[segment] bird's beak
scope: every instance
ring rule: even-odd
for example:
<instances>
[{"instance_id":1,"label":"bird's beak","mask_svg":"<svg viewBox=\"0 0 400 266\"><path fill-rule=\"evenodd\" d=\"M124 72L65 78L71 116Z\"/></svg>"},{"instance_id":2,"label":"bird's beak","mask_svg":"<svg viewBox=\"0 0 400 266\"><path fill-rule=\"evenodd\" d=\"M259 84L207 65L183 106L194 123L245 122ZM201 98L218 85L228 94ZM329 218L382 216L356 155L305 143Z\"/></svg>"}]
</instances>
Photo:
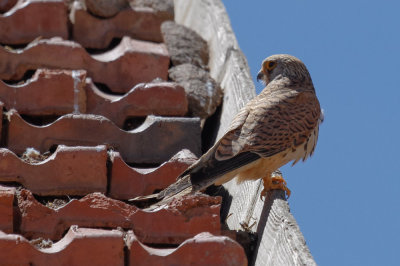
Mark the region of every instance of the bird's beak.
<instances>
[{"instance_id":1,"label":"bird's beak","mask_svg":"<svg viewBox=\"0 0 400 266\"><path fill-rule=\"evenodd\" d=\"M256 76L258 83L260 80L264 80L264 74L263 70L260 70L257 75L257 78Z\"/></svg>"}]
</instances>

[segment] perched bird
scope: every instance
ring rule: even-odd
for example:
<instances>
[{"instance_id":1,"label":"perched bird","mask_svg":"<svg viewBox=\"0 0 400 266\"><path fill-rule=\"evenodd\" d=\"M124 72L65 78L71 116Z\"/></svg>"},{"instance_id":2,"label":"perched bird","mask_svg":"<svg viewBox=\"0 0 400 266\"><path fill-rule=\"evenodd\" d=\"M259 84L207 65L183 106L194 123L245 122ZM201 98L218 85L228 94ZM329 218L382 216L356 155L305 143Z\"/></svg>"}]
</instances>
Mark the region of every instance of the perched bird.
<instances>
[{"instance_id":1,"label":"perched bird","mask_svg":"<svg viewBox=\"0 0 400 266\"><path fill-rule=\"evenodd\" d=\"M310 75L305 65L300 60L293 56L284 54L271 55L263 61L261 69L257 76L257 80L262 80L266 86L260 94L250 101L239 112L233 120L228 130L221 139L192 165L178 177L177 181L156 195L158 199L169 198L177 194L184 194L202 190L213 184L220 185L234 178L239 182L262 178L264 186L261 197L265 196L267 192L273 189L284 189L290 196L290 190L286 188L286 183L281 176L271 176L274 171L293 160L293 165L300 160L305 160L313 154L318 138L319 125L322 121L322 115L320 107Z\"/></svg>"}]
</instances>

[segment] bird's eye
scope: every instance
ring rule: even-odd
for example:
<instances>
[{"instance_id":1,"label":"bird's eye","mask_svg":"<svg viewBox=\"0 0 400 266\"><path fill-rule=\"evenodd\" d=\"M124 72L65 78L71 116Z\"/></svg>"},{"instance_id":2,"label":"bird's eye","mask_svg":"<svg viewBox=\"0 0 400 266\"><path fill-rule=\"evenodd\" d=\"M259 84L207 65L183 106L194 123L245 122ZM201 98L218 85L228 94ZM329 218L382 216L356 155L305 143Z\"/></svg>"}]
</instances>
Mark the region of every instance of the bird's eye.
<instances>
[{"instance_id":1,"label":"bird's eye","mask_svg":"<svg viewBox=\"0 0 400 266\"><path fill-rule=\"evenodd\" d=\"M269 71L273 70L276 66L277 65L275 61L268 61L267 63L266 61L265 68Z\"/></svg>"}]
</instances>

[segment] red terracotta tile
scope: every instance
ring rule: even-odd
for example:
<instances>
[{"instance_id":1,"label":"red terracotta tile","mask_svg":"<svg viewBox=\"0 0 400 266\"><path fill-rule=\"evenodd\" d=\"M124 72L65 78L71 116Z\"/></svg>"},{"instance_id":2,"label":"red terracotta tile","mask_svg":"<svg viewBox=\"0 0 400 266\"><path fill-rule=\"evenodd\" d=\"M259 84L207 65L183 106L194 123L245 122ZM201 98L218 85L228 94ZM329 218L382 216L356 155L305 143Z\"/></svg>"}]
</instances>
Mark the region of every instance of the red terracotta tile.
<instances>
[{"instance_id":1,"label":"red terracotta tile","mask_svg":"<svg viewBox=\"0 0 400 266\"><path fill-rule=\"evenodd\" d=\"M163 243L178 244L189 238L188 236L192 237L201 232L209 232L213 234L220 234L220 209L221 197L212 197L199 193L190 195L186 195L178 199L175 199L167 205L152 211L139 213L135 218L138 218L134 223L134 227L133 231L139 240L144 243ZM155 211L162 218L154 220L155 216L151 213ZM138 230L142 228L146 228L146 230Z\"/></svg>"},{"instance_id":2,"label":"red terracotta tile","mask_svg":"<svg viewBox=\"0 0 400 266\"><path fill-rule=\"evenodd\" d=\"M52 239L60 239L64 232L70 226L75 224L79 226L86 227L114 228L119 227L127 229L132 229L140 241L146 243L160 243L177 244L201 232L206 231L216 234L220 234L220 198L202 195L198 196L192 196L177 202L172 203L165 208L155 211L144 211L120 201L108 198L100 193L96 193L90 194L79 200L72 200L66 205L57 209L51 209L41 204L35 199L30 191L23 189L18 197L18 203L21 214L21 220L20 231L25 237L34 238L40 237Z\"/></svg>"},{"instance_id":3,"label":"red terracotta tile","mask_svg":"<svg viewBox=\"0 0 400 266\"><path fill-rule=\"evenodd\" d=\"M48 38L58 36L68 40L68 33L67 20L68 22L67 8L63 1L48 0L42 1L29 0L25 1L20 1L6 13L0 16L0 42L3 44L26 44L39 37ZM0 3L0 7L3 6L4 3ZM5 6L9 6L7 2Z\"/></svg>"},{"instance_id":4,"label":"red terracotta tile","mask_svg":"<svg viewBox=\"0 0 400 266\"><path fill-rule=\"evenodd\" d=\"M127 165L123 160L118 152L111 153L112 168L111 175L110 191L109 192L110 196L117 199L127 200L139 196L148 195L154 193L154 191L163 189L175 181L177 176L185 170L196 160L196 156L188 150L185 149L179 152L175 155L167 162L156 168L134 168Z\"/></svg>"},{"instance_id":5,"label":"red terracotta tile","mask_svg":"<svg viewBox=\"0 0 400 266\"><path fill-rule=\"evenodd\" d=\"M107 47L113 38L120 38L124 36L129 36L133 38L149 41L158 42L162 42L162 39L160 27L162 23L167 20L173 20L173 14L167 15L150 8L140 8L130 7L122 10L112 17L107 19L95 17L87 12L78 1L75 1L71 13L70 17L73 23L73 39L78 42L83 46L89 48L103 49Z\"/></svg>"},{"instance_id":6,"label":"red terracotta tile","mask_svg":"<svg viewBox=\"0 0 400 266\"><path fill-rule=\"evenodd\" d=\"M1 117L0 122L0 144L2 141L2 136L1 131L2 133L3 116L3 111L4 103L0 101L0 119Z\"/></svg>"},{"instance_id":7,"label":"red terracotta tile","mask_svg":"<svg viewBox=\"0 0 400 266\"><path fill-rule=\"evenodd\" d=\"M0 185L0 230L8 233L13 232L13 206L15 194L15 188L11 187L8 187Z\"/></svg>"},{"instance_id":8,"label":"red terracotta tile","mask_svg":"<svg viewBox=\"0 0 400 266\"><path fill-rule=\"evenodd\" d=\"M0 181L13 182L17 182L29 189L34 193L40 195L84 195L88 193L99 191L100 192L105 192L107 188L107 171L106 167L107 155L107 151L105 146L88 147L70 147L59 145L55 153L45 160L37 163L28 163L22 160L9 150L4 148L0 148Z\"/></svg>"},{"instance_id":9,"label":"red terracotta tile","mask_svg":"<svg viewBox=\"0 0 400 266\"><path fill-rule=\"evenodd\" d=\"M13 108L17 110L20 114L35 115L61 115L76 112L85 112L86 106L86 99L84 87L85 83L86 72L81 70L75 70L71 71L63 70L56 70L40 69L35 72L33 77L22 84L14 85L9 85L0 80L0 100L5 103L5 107L9 110Z\"/></svg>"},{"instance_id":10,"label":"red terracotta tile","mask_svg":"<svg viewBox=\"0 0 400 266\"><path fill-rule=\"evenodd\" d=\"M130 131L124 131L117 127L109 120L101 116L89 115L67 115L63 116L50 125L42 126L34 126L24 121L16 111L12 110L6 113L9 121L8 130L8 140L7 147L14 152L19 155L23 153L27 147L32 147L42 153L47 151L53 146L58 144L91 146L103 144L107 144L119 151L126 162L145 163L161 163L167 160L177 152L185 148L191 150L196 156L200 154L200 131L199 119L193 118L170 118L149 116L140 127Z\"/></svg>"},{"instance_id":11,"label":"red terracotta tile","mask_svg":"<svg viewBox=\"0 0 400 266\"><path fill-rule=\"evenodd\" d=\"M19 235L13 234L6 234L0 231L0 260L2 265L108 265L124 265L124 244L122 232L115 230L108 230L80 228L73 225L63 239L48 248L36 248L25 238Z\"/></svg>"},{"instance_id":12,"label":"red terracotta tile","mask_svg":"<svg viewBox=\"0 0 400 266\"><path fill-rule=\"evenodd\" d=\"M87 104L87 113L105 116L121 128L126 118L133 117L141 117L149 115L170 116L183 116L187 113L188 107L188 102L186 96L185 90L180 86L175 83L168 82L146 83L141 83L132 88L129 92L122 96L118 96L104 93L97 88L88 77L86 86Z\"/></svg>"},{"instance_id":13,"label":"red terracotta tile","mask_svg":"<svg viewBox=\"0 0 400 266\"><path fill-rule=\"evenodd\" d=\"M90 77L96 82L106 84L113 92L124 93L128 91L135 85L142 82L149 82L156 78L167 79L169 63L169 57L165 45L142 41L135 40L128 37L124 37L118 46L111 50L101 54L91 55L77 43L56 38L35 41L29 44L26 48L18 50L11 50L0 47L0 78L7 80L20 80L28 69L46 68L67 69L73 70L76 69L85 69Z\"/></svg>"},{"instance_id":14,"label":"red terracotta tile","mask_svg":"<svg viewBox=\"0 0 400 266\"><path fill-rule=\"evenodd\" d=\"M224 236L215 236L209 233L201 233L192 238L185 241L176 248L166 248L164 249L148 247L139 242L131 230L129 231L126 238L126 242L129 249L129 261L130 265L200 265L247 265L247 259L244 251L240 244L229 238Z\"/></svg>"}]
</instances>

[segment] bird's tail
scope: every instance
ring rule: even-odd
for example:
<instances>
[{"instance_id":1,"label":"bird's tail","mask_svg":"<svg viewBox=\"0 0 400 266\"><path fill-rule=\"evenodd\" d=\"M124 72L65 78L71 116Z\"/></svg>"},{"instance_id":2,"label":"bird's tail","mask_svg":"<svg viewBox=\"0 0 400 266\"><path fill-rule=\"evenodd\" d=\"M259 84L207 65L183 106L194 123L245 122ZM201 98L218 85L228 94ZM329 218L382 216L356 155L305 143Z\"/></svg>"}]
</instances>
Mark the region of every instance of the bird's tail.
<instances>
[{"instance_id":1,"label":"bird's tail","mask_svg":"<svg viewBox=\"0 0 400 266\"><path fill-rule=\"evenodd\" d=\"M252 162L257 160L261 157L257 154L249 152L245 152L226 160L220 161L217 160L211 156L207 156L208 153L203 156L180 175L175 182L160 192L159 193L135 198L131 201L139 201L154 200L158 201L163 200L167 200L176 197L203 190L214 184L220 184L229 181L224 175L228 174L232 171Z\"/></svg>"},{"instance_id":2,"label":"bird's tail","mask_svg":"<svg viewBox=\"0 0 400 266\"><path fill-rule=\"evenodd\" d=\"M181 177L174 183L157 194L157 199L163 199L172 197L181 196L203 190L214 183L214 180L209 180L209 182L194 182L193 177L189 172L182 177Z\"/></svg>"},{"instance_id":3,"label":"bird's tail","mask_svg":"<svg viewBox=\"0 0 400 266\"><path fill-rule=\"evenodd\" d=\"M229 176L229 173L243 166L259 159L261 157L255 153L245 152L234 157L223 161L219 161L213 158L208 158L202 161L203 157L195 163L179 176L176 182L172 184L157 195L157 199L169 198L178 195L183 195L196 192L201 191L214 184L221 184L230 180L235 175Z\"/></svg>"},{"instance_id":4,"label":"bird's tail","mask_svg":"<svg viewBox=\"0 0 400 266\"><path fill-rule=\"evenodd\" d=\"M155 201L159 201L163 199L171 198L179 195L180 196L184 195L201 190L202 188L199 186L193 186L191 182L190 174L187 174L182 177L179 177L176 182L172 184L163 190L158 193L148 195L144 196L139 196L129 200L129 201L134 202Z\"/></svg>"},{"instance_id":5,"label":"bird's tail","mask_svg":"<svg viewBox=\"0 0 400 266\"><path fill-rule=\"evenodd\" d=\"M174 183L170 185L170 186L163 190L157 195L157 199L162 199L168 197L174 196L178 194L187 194L193 192L201 190L199 189L195 190L193 186L190 178L190 174L188 174L180 178Z\"/></svg>"}]
</instances>

